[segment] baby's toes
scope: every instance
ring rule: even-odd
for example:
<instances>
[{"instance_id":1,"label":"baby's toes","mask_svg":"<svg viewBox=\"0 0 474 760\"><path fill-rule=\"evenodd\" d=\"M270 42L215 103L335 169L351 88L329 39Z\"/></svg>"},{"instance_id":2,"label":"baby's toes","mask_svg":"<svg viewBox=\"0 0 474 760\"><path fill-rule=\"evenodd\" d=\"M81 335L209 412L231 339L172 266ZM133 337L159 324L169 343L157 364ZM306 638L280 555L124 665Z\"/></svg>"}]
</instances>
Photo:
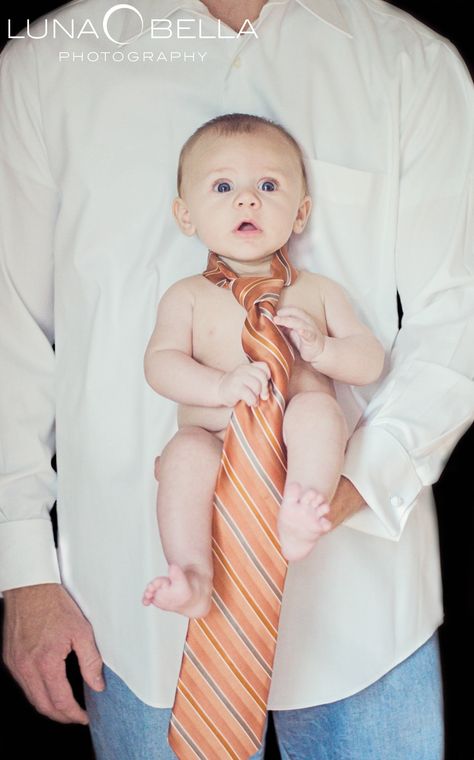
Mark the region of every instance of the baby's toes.
<instances>
[{"instance_id":1,"label":"baby's toes","mask_svg":"<svg viewBox=\"0 0 474 760\"><path fill-rule=\"evenodd\" d=\"M154 595L155 592L159 590L171 586L169 578L164 577L160 577L155 579L149 583L146 590L149 595Z\"/></svg>"},{"instance_id":2,"label":"baby's toes","mask_svg":"<svg viewBox=\"0 0 474 760\"><path fill-rule=\"evenodd\" d=\"M152 596L153 592L153 588L151 583L149 583L146 587L143 594L143 598L149 598Z\"/></svg>"},{"instance_id":3,"label":"baby's toes","mask_svg":"<svg viewBox=\"0 0 474 760\"><path fill-rule=\"evenodd\" d=\"M317 524L318 531L327 532L332 526L331 522L324 516L329 512L330 508L329 503L323 499L325 498L321 496L320 499L318 498L317 504L314 508L313 514Z\"/></svg>"},{"instance_id":4,"label":"baby's toes","mask_svg":"<svg viewBox=\"0 0 474 760\"><path fill-rule=\"evenodd\" d=\"M330 508L329 504L322 497L322 500L316 502L312 502L313 509L315 514L319 519L329 512Z\"/></svg>"},{"instance_id":5,"label":"baby's toes","mask_svg":"<svg viewBox=\"0 0 474 760\"><path fill-rule=\"evenodd\" d=\"M142 600L145 604L149 604L152 600L154 596L156 588L154 585L154 582L150 582L146 587L143 594Z\"/></svg>"},{"instance_id":6,"label":"baby's toes","mask_svg":"<svg viewBox=\"0 0 474 760\"><path fill-rule=\"evenodd\" d=\"M322 530L325 532L329 531L332 527L332 523L327 518L323 517L322 517L319 522L320 528Z\"/></svg>"},{"instance_id":7,"label":"baby's toes","mask_svg":"<svg viewBox=\"0 0 474 760\"><path fill-rule=\"evenodd\" d=\"M329 506L325 496L321 493L317 492L313 492L314 496L311 503L314 508L318 509L326 507L325 511L329 511ZM320 514L325 514L324 509Z\"/></svg>"},{"instance_id":8,"label":"baby's toes","mask_svg":"<svg viewBox=\"0 0 474 760\"><path fill-rule=\"evenodd\" d=\"M309 489L300 497L300 504L304 506L313 506L313 502L320 496L314 489Z\"/></svg>"},{"instance_id":9,"label":"baby's toes","mask_svg":"<svg viewBox=\"0 0 474 760\"><path fill-rule=\"evenodd\" d=\"M315 527L318 532L326 532L332 527L332 523L323 515L328 513L329 507L326 508L323 506L314 510ZM322 508L322 513L318 512Z\"/></svg>"}]
</instances>

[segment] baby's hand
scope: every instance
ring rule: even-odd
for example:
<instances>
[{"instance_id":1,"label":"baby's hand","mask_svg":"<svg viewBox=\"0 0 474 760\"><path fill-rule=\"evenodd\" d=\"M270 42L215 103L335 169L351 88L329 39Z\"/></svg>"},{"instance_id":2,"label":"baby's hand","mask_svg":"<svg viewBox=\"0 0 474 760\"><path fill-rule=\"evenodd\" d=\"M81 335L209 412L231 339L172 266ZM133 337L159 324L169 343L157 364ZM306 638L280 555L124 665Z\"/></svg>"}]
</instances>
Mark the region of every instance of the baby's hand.
<instances>
[{"instance_id":1,"label":"baby's hand","mask_svg":"<svg viewBox=\"0 0 474 760\"><path fill-rule=\"evenodd\" d=\"M258 406L260 396L264 400L269 398L268 385L271 375L267 363L260 361L248 364L240 365L232 371L225 374L219 382L218 391L219 405L223 405L229 407L233 407L239 400L243 400L250 406Z\"/></svg>"},{"instance_id":2,"label":"baby's hand","mask_svg":"<svg viewBox=\"0 0 474 760\"><path fill-rule=\"evenodd\" d=\"M299 352L304 361L312 362L321 354L324 349L326 336L321 331L312 316L300 308L292 306L287 306L278 309L274 318L274 323L288 329L288 337Z\"/></svg>"}]
</instances>

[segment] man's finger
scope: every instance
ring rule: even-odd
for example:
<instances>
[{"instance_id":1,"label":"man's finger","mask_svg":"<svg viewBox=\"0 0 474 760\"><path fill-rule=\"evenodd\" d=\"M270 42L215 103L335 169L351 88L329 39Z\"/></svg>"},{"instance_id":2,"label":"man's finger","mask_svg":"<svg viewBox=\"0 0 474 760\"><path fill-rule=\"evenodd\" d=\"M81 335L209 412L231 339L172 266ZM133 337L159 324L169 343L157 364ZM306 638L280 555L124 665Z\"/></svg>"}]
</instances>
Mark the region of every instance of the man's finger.
<instances>
[{"instance_id":1,"label":"man's finger","mask_svg":"<svg viewBox=\"0 0 474 760\"><path fill-rule=\"evenodd\" d=\"M15 679L23 690L28 700L38 712L55 720L60 720L54 715L55 711L47 693L44 685L36 670L35 672L24 676L16 674ZM61 722L65 721L61 715Z\"/></svg>"},{"instance_id":2,"label":"man's finger","mask_svg":"<svg viewBox=\"0 0 474 760\"><path fill-rule=\"evenodd\" d=\"M73 647L77 656L81 673L87 684L95 691L100 691L105 688L105 684L102 673L103 661L95 643L92 631L89 635L73 640Z\"/></svg>"},{"instance_id":3,"label":"man's finger","mask_svg":"<svg viewBox=\"0 0 474 760\"><path fill-rule=\"evenodd\" d=\"M55 708L47 691L44 687L39 688L35 691L35 695L30 695L29 700L40 714L52 720L65 724L69 724L72 722L86 723L80 716L75 718L64 713Z\"/></svg>"},{"instance_id":4,"label":"man's finger","mask_svg":"<svg viewBox=\"0 0 474 760\"><path fill-rule=\"evenodd\" d=\"M74 723L89 724L87 712L82 709L75 699L66 674L65 662L61 661L62 665L46 672L39 672L38 679L34 685L30 699L38 711L56 721L63 723Z\"/></svg>"}]
</instances>

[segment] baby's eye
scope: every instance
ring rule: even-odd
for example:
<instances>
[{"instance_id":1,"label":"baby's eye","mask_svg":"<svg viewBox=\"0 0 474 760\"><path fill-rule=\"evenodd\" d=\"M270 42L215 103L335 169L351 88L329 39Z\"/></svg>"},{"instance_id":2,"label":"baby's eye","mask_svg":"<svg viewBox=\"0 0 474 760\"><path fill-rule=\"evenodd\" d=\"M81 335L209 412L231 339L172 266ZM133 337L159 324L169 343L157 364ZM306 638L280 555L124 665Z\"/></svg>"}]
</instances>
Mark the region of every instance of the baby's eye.
<instances>
[{"instance_id":1,"label":"baby's eye","mask_svg":"<svg viewBox=\"0 0 474 760\"><path fill-rule=\"evenodd\" d=\"M221 181L223 180L216 182L213 186L213 190L220 193L224 193L229 192L233 189L232 184L231 182L227 181Z\"/></svg>"},{"instance_id":2,"label":"baby's eye","mask_svg":"<svg viewBox=\"0 0 474 760\"><path fill-rule=\"evenodd\" d=\"M266 192L272 192L276 190L277 188L277 184L274 180L264 179L266 180L261 180L258 185L258 189L259 189Z\"/></svg>"}]
</instances>

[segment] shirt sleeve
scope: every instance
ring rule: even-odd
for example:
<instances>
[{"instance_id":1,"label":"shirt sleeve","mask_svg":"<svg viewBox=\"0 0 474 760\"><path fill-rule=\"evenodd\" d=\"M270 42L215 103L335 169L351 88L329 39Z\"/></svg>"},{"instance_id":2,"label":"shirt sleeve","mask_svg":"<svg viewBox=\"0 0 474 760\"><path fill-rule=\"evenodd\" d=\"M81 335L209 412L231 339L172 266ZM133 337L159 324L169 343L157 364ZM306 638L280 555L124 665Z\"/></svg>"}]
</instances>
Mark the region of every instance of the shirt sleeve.
<instances>
[{"instance_id":1,"label":"shirt sleeve","mask_svg":"<svg viewBox=\"0 0 474 760\"><path fill-rule=\"evenodd\" d=\"M58 205L58 193L49 169L46 147L42 135L42 123L34 48L29 42L13 40L6 45L0 57L0 319L2 326L0 333L1 390L0 403L0 590L30 585L61 581L50 516L56 495L56 474L51 464L55 446L53 275L53 234Z\"/></svg>"},{"instance_id":2,"label":"shirt sleeve","mask_svg":"<svg viewBox=\"0 0 474 760\"><path fill-rule=\"evenodd\" d=\"M435 38L424 49L419 60L404 61L405 88L413 92L406 107L401 109L400 184L396 254L397 285L403 309L402 324L391 351L389 371L368 405L347 447L343 473L359 490L368 506L344 522L351 528L397 541L421 490L437 481L454 446L472 422L474 415L474 265L472 248L473 174L473 95L472 82L463 61L451 43Z\"/></svg>"}]
</instances>

